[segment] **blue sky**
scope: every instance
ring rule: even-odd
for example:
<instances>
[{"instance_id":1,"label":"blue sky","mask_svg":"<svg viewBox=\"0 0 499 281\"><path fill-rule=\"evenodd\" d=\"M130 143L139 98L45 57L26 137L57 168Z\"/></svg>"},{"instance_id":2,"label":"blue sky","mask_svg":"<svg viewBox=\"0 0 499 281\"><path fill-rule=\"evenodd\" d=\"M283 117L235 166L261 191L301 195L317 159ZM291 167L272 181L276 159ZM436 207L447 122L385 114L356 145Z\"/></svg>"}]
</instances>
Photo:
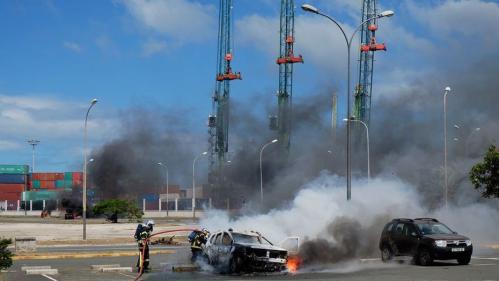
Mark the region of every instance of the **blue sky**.
<instances>
[{"instance_id":1,"label":"blue sky","mask_svg":"<svg viewBox=\"0 0 499 281\"><path fill-rule=\"evenodd\" d=\"M216 51L217 0L99 0L77 1L33 0L33 1L0 1L0 33L3 38L0 50L0 163L21 164L31 162L31 151L26 139L39 138L37 171L78 170L81 162L83 137L82 132L84 114L91 98L99 98L99 103L92 111L89 126L91 148L96 148L120 133L120 117L133 107L158 107L164 110L180 110L185 112L193 132L204 133L206 118L211 110L211 97L214 86ZM380 21L378 40L387 44L389 51L376 56L374 93L373 102L379 97L394 96L414 80L454 64L461 66L474 63L496 49L499 41L499 31L491 26L499 26L499 5L497 1L461 0L416 1L378 0L380 10L391 9L397 13L394 17ZM264 102L275 103L274 94L278 85L278 71L275 61L278 51L278 22L279 0L234 0L235 46L233 69L242 72L244 80L233 82L232 98L241 102L248 102L257 95L265 96ZM339 31L325 19L296 10L296 52L304 56L305 64L295 66L295 99L333 89L339 90L340 115L344 106L346 47ZM341 22L350 33L360 17L360 0L309 0L315 5ZM255 104L255 110L266 116L269 104ZM353 62L352 75L356 80L356 63ZM295 1L298 8L304 1Z\"/></svg>"}]
</instances>

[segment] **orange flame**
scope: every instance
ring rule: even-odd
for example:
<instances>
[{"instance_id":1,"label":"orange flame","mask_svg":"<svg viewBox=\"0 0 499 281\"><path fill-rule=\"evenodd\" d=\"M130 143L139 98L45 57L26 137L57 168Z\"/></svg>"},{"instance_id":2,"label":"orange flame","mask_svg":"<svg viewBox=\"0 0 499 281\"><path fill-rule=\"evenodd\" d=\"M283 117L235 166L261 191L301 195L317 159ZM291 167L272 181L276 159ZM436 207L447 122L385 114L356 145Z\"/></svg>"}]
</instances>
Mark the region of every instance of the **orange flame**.
<instances>
[{"instance_id":1,"label":"orange flame","mask_svg":"<svg viewBox=\"0 0 499 281\"><path fill-rule=\"evenodd\" d=\"M287 263L287 267L289 272L293 273L297 271L301 263L301 259L299 257L295 256L290 256L292 257L288 257Z\"/></svg>"}]
</instances>

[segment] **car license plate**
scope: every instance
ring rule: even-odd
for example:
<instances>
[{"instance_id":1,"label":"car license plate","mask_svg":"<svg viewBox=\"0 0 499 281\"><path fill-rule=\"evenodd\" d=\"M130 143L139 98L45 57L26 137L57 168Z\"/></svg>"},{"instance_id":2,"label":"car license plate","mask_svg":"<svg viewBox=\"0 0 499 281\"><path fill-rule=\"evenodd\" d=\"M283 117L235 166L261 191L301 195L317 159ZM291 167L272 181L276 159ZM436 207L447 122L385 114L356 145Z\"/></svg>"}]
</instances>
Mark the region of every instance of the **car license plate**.
<instances>
[{"instance_id":1,"label":"car license plate","mask_svg":"<svg viewBox=\"0 0 499 281\"><path fill-rule=\"evenodd\" d=\"M464 252L465 249L463 248L452 248L451 251L454 252Z\"/></svg>"}]
</instances>

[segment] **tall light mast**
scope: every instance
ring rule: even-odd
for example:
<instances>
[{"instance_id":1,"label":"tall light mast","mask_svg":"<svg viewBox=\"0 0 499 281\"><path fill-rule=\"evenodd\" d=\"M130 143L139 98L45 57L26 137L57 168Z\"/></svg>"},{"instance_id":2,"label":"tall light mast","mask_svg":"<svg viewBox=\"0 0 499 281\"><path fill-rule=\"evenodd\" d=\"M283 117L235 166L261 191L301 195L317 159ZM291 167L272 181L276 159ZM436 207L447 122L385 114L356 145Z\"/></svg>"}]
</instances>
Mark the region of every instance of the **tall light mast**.
<instances>
[{"instance_id":1,"label":"tall light mast","mask_svg":"<svg viewBox=\"0 0 499 281\"><path fill-rule=\"evenodd\" d=\"M208 121L210 140L209 139L210 149L210 175L209 179L210 183L220 184L222 171L228 149L230 96L230 81L240 79L242 74L233 72L231 66L231 62L233 58L232 39L232 0L220 0L218 40L217 69L215 91L213 97L212 113L209 117Z\"/></svg>"},{"instance_id":2,"label":"tall light mast","mask_svg":"<svg viewBox=\"0 0 499 281\"><path fill-rule=\"evenodd\" d=\"M376 41L375 33L377 29L376 18L363 24L361 31L361 42L359 64L359 80L355 90L355 97L353 114L358 119L368 124L370 120L371 103L373 74L374 52L383 50L386 51L386 47L384 43L378 44ZM377 15L376 10L376 0L363 0L362 9L362 17L361 22L363 22L370 18L373 18Z\"/></svg>"},{"instance_id":3,"label":"tall light mast","mask_svg":"<svg viewBox=\"0 0 499 281\"><path fill-rule=\"evenodd\" d=\"M278 98L278 116L270 116L270 128L273 130L277 130L279 143L282 147L289 151L292 126L292 101L293 79L293 63L303 63L303 59L301 55L295 57L294 52L294 44L295 40L294 33L294 0L281 0L280 27L280 55L276 62L279 66L279 90L277 94Z\"/></svg>"}]
</instances>

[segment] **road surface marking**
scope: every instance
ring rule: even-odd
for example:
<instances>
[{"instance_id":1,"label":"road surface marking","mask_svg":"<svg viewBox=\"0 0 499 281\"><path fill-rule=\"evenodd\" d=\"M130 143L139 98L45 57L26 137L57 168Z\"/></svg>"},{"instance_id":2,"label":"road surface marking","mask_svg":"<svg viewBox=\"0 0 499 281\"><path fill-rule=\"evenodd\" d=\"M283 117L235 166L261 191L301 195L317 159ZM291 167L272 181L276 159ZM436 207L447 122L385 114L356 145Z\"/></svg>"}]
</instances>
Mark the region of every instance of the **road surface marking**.
<instances>
[{"instance_id":1,"label":"road surface marking","mask_svg":"<svg viewBox=\"0 0 499 281\"><path fill-rule=\"evenodd\" d=\"M43 276L53 281L57 281L57 280L47 275L43 274L40 275Z\"/></svg>"},{"instance_id":2,"label":"road surface marking","mask_svg":"<svg viewBox=\"0 0 499 281\"><path fill-rule=\"evenodd\" d=\"M138 276L134 276L119 272L117 272L118 274L128 277L130 277L134 279Z\"/></svg>"},{"instance_id":3,"label":"road surface marking","mask_svg":"<svg viewBox=\"0 0 499 281\"><path fill-rule=\"evenodd\" d=\"M487 260L499 260L499 258L491 257L472 257L472 259Z\"/></svg>"},{"instance_id":4,"label":"road surface marking","mask_svg":"<svg viewBox=\"0 0 499 281\"><path fill-rule=\"evenodd\" d=\"M472 266L492 266L497 264L472 264Z\"/></svg>"}]
</instances>

